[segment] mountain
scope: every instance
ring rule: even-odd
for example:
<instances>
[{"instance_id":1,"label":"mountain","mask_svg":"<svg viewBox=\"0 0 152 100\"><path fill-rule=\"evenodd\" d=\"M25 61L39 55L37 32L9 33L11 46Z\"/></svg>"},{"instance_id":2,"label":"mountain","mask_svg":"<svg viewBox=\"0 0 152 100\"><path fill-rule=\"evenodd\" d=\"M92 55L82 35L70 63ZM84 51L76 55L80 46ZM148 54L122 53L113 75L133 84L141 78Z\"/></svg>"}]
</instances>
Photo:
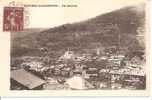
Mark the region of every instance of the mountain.
<instances>
[{"instance_id":1,"label":"mountain","mask_svg":"<svg viewBox=\"0 0 152 100\"><path fill-rule=\"evenodd\" d=\"M142 5L126 7L118 10L103 14L87 20L80 22L74 23L70 23L66 24L56 27L44 30L39 32L35 32L28 35L18 37L14 37L12 41L12 50L11 54L14 56L20 56L29 55L33 56L42 55L44 54L39 51L39 48L46 48L49 52L50 55L59 55L63 53L65 51L69 49L76 51L80 51L84 49L93 49L99 47L109 48L110 47L115 46L118 48L126 49L126 48L130 50L130 52L137 49L138 50L142 49L142 51L145 47L139 43L137 36L139 33L143 35L145 27L144 28L145 22L145 11L144 9L145 7L142 3Z\"/></svg>"}]
</instances>

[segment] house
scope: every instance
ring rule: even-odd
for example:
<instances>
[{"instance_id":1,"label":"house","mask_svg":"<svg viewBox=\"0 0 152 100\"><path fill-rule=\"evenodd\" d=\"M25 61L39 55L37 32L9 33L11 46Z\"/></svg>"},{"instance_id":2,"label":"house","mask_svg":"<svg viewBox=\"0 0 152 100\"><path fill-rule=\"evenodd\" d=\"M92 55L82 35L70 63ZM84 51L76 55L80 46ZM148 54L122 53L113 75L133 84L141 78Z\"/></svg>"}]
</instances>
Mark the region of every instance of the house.
<instances>
[{"instance_id":1,"label":"house","mask_svg":"<svg viewBox=\"0 0 152 100\"><path fill-rule=\"evenodd\" d=\"M43 83L44 85L45 81L29 72L24 69L19 69L17 70L12 70L11 73L11 86L12 88L17 86L20 87L25 90L38 90L43 88Z\"/></svg>"},{"instance_id":2,"label":"house","mask_svg":"<svg viewBox=\"0 0 152 100\"><path fill-rule=\"evenodd\" d=\"M59 59L59 61L70 60L74 60L75 56L73 51L66 51Z\"/></svg>"},{"instance_id":3,"label":"house","mask_svg":"<svg viewBox=\"0 0 152 100\"><path fill-rule=\"evenodd\" d=\"M47 70L47 67L44 66L44 63L37 61L30 61L28 62L23 62L21 65L22 68L28 68L29 70L33 70L37 72L44 72L42 71Z\"/></svg>"},{"instance_id":4,"label":"house","mask_svg":"<svg viewBox=\"0 0 152 100\"><path fill-rule=\"evenodd\" d=\"M92 84L91 84L86 80L82 77L77 75L78 76L74 76L69 79L66 80L66 84L68 84L71 89L76 90L81 90L90 89L94 88Z\"/></svg>"},{"instance_id":5,"label":"house","mask_svg":"<svg viewBox=\"0 0 152 100\"><path fill-rule=\"evenodd\" d=\"M132 65L137 65L135 66L144 65L144 60L142 60L139 56L135 56L130 60L132 61L130 61Z\"/></svg>"}]
</instances>

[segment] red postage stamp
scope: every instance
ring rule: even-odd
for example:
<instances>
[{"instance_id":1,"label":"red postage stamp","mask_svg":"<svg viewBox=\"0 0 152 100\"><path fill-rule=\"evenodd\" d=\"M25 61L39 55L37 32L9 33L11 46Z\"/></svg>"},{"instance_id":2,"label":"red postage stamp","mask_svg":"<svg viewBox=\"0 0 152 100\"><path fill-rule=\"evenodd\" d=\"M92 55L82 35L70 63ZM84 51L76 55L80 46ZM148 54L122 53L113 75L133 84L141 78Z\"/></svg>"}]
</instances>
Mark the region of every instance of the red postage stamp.
<instances>
[{"instance_id":1,"label":"red postage stamp","mask_svg":"<svg viewBox=\"0 0 152 100\"><path fill-rule=\"evenodd\" d=\"M24 8L22 7L4 7L3 22L3 31L22 31L24 27L24 18L23 16L24 12L23 14Z\"/></svg>"}]
</instances>

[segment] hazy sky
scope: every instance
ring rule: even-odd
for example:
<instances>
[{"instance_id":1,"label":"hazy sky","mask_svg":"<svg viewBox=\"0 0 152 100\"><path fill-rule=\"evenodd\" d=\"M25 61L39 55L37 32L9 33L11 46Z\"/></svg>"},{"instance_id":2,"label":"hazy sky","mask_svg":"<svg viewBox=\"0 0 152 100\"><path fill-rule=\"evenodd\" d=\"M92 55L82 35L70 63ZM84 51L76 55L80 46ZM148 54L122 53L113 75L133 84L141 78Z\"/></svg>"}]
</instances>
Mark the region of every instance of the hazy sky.
<instances>
[{"instance_id":1,"label":"hazy sky","mask_svg":"<svg viewBox=\"0 0 152 100\"><path fill-rule=\"evenodd\" d=\"M19 0L18 1L25 4L60 4L62 3L67 4L71 4L78 5L78 7L69 8L57 7L30 7L26 8L29 14L28 13L29 19L29 23L28 27L39 28L43 27L45 28L52 27L60 25L67 23L79 22L80 21L88 19L107 12L121 8L125 6L132 5L138 3L138 1L141 2L144 0L25 0L27 1ZM5 5L9 3L8 2L4 2ZM0 0L1 1L7 1L5 0ZM33 1L35 2L32 2Z\"/></svg>"}]
</instances>

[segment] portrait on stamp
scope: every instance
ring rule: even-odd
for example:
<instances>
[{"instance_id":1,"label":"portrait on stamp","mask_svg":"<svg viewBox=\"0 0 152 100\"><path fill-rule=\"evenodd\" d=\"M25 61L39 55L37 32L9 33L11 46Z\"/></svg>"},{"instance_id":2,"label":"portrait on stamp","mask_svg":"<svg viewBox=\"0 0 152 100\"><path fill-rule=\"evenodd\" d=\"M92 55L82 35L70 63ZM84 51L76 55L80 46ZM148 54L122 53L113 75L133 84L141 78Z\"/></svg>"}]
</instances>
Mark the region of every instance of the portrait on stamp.
<instances>
[{"instance_id":1,"label":"portrait on stamp","mask_svg":"<svg viewBox=\"0 0 152 100\"><path fill-rule=\"evenodd\" d=\"M24 25L23 21L24 23L23 18L24 20L23 15L23 8L21 7L4 7L3 23L3 31L19 31L23 30Z\"/></svg>"}]
</instances>

